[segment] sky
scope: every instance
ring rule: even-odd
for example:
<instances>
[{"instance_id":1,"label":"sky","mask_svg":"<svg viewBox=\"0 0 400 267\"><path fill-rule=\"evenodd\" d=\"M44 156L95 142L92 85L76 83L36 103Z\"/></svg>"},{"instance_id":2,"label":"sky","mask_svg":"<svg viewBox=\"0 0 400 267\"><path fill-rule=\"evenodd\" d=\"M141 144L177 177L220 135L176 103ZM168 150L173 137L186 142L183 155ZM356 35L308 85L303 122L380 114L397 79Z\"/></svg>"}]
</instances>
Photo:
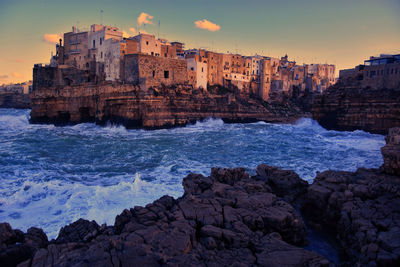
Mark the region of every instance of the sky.
<instances>
[{"instance_id":1,"label":"sky","mask_svg":"<svg viewBox=\"0 0 400 267\"><path fill-rule=\"evenodd\" d=\"M185 42L185 48L202 48L219 52L239 53L243 55L261 55L279 57L288 54L290 60L295 60L298 64L309 63L328 63L336 65L337 73L339 69L352 68L371 56L383 53L400 53L400 0L238 0L98 0L94 1L70 0L0 0L0 84L32 80L32 68L35 63L50 63L51 52L55 53L55 42L60 34L71 31L72 26L77 26L81 31L87 29L94 23L116 26L128 36L132 36L139 31L144 31L169 40Z\"/></svg>"}]
</instances>

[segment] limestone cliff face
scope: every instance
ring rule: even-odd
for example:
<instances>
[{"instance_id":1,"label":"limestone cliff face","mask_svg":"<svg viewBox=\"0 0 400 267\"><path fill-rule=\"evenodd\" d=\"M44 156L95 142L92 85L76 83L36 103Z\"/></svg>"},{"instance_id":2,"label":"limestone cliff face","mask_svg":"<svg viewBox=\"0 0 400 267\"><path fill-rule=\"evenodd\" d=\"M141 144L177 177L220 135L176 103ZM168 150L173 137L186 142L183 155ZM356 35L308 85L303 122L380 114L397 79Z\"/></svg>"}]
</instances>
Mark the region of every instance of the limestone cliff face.
<instances>
[{"instance_id":1,"label":"limestone cliff face","mask_svg":"<svg viewBox=\"0 0 400 267\"><path fill-rule=\"evenodd\" d=\"M180 126L210 117L220 118L227 122L249 122L256 121L279 122L290 122L304 115L299 108L289 104L269 104L245 95L237 94L228 91L222 92L206 92L193 89L189 86L164 87L150 89L144 93L138 86L124 84L105 84L101 85L65 87L61 89L53 88L44 88L36 90L32 95L31 123L47 123L64 124L86 122L95 122L101 124L108 122L123 124L128 128L162 128Z\"/></svg>"},{"instance_id":2,"label":"limestone cliff face","mask_svg":"<svg viewBox=\"0 0 400 267\"><path fill-rule=\"evenodd\" d=\"M389 128L400 126L400 87L398 90L388 89L370 89L344 88L337 86L329 89L323 94L315 98L312 110L312 117L316 120L324 127L328 129L341 130L355 130L359 129L374 133L387 134Z\"/></svg>"},{"instance_id":3,"label":"limestone cliff face","mask_svg":"<svg viewBox=\"0 0 400 267\"><path fill-rule=\"evenodd\" d=\"M30 108L30 98L28 94L24 94L12 92L4 92L0 93L0 108L16 108L25 109Z\"/></svg>"}]
</instances>

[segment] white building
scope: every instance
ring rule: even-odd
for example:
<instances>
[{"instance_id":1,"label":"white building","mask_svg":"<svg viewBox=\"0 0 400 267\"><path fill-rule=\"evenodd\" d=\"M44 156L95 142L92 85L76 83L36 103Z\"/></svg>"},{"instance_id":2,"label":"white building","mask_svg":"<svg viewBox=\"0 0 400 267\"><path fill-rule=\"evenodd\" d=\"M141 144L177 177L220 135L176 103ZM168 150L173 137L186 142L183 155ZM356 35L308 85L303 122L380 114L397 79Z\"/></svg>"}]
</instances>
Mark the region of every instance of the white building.
<instances>
[{"instance_id":1,"label":"white building","mask_svg":"<svg viewBox=\"0 0 400 267\"><path fill-rule=\"evenodd\" d=\"M123 38L123 33L119 31L119 29L115 27L99 25L94 23L91 27L89 34L88 41L88 46L90 50L90 56L97 61L103 62L104 52L101 48L106 40L111 39L115 41L121 41Z\"/></svg>"},{"instance_id":2,"label":"white building","mask_svg":"<svg viewBox=\"0 0 400 267\"><path fill-rule=\"evenodd\" d=\"M187 63L187 67L189 71L190 70L195 71L196 75L196 83L195 87L198 88L208 89L207 88L207 79L208 75L207 74L207 63L201 62L196 61L195 58L188 58L186 59Z\"/></svg>"}]
</instances>

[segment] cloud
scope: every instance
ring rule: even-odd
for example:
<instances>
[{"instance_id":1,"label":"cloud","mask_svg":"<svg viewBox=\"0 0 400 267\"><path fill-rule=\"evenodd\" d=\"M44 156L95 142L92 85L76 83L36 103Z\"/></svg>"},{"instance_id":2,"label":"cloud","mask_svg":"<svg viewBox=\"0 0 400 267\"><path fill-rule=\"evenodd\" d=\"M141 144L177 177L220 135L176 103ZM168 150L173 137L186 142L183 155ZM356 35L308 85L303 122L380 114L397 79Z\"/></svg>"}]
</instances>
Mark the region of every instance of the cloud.
<instances>
[{"instance_id":1,"label":"cloud","mask_svg":"<svg viewBox=\"0 0 400 267\"><path fill-rule=\"evenodd\" d=\"M59 34L44 34L43 39L43 41L51 44L55 44L59 42L59 39L62 39L62 36Z\"/></svg>"},{"instance_id":2,"label":"cloud","mask_svg":"<svg viewBox=\"0 0 400 267\"><path fill-rule=\"evenodd\" d=\"M218 25L205 19L201 20L199 20L194 22L195 26L198 28L208 30L213 32L218 31L219 31L221 27Z\"/></svg>"},{"instance_id":3,"label":"cloud","mask_svg":"<svg viewBox=\"0 0 400 267\"><path fill-rule=\"evenodd\" d=\"M15 62L18 63L23 63L25 61L21 59L16 59Z\"/></svg>"},{"instance_id":4,"label":"cloud","mask_svg":"<svg viewBox=\"0 0 400 267\"><path fill-rule=\"evenodd\" d=\"M0 80L5 79L9 78L8 77L8 75L0 75Z\"/></svg>"},{"instance_id":5,"label":"cloud","mask_svg":"<svg viewBox=\"0 0 400 267\"><path fill-rule=\"evenodd\" d=\"M144 24L153 24L153 22L151 21L154 17L144 12L142 12L137 19L138 25L140 26Z\"/></svg>"},{"instance_id":6,"label":"cloud","mask_svg":"<svg viewBox=\"0 0 400 267\"><path fill-rule=\"evenodd\" d=\"M126 38L130 38L128 37L132 36L136 34L136 29L134 27L130 27L132 28L129 28L129 34L128 32L124 30L122 31L123 33L123 37Z\"/></svg>"},{"instance_id":7,"label":"cloud","mask_svg":"<svg viewBox=\"0 0 400 267\"><path fill-rule=\"evenodd\" d=\"M22 78L22 74L17 72L13 72L12 75L14 78Z\"/></svg>"}]
</instances>

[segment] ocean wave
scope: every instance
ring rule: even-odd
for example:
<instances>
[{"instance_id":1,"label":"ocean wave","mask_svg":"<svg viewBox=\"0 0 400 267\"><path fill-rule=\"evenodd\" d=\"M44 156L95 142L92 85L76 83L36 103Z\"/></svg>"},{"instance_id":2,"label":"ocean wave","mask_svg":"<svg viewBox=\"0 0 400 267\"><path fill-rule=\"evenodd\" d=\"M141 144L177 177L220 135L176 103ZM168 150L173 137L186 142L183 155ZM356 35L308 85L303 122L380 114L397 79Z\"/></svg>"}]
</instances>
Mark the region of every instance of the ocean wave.
<instances>
[{"instance_id":1,"label":"ocean wave","mask_svg":"<svg viewBox=\"0 0 400 267\"><path fill-rule=\"evenodd\" d=\"M72 126L56 127L49 125L29 125L29 110L12 110L2 109L0 115L0 221L9 221L13 227L25 230L31 226L42 227L50 237L55 237L60 227L81 217L102 223L113 224L115 216L124 209L139 205L145 205L166 194L178 197L183 193L182 179L191 172L209 175L211 167L243 167L253 174L257 165L264 163L295 171L304 179L311 182L318 171L323 171L328 169L354 171L359 167L379 167L383 162L380 149L384 144L384 137L360 131L346 132L328 131L309 118L302 118L294 124L274 124L261 122L245 124L226 124L220 119L210 118L185 127L152 131L140 130L127 130L123 126L109 125L102 127L89 122Z\"/></svg>"}]
</instances>

